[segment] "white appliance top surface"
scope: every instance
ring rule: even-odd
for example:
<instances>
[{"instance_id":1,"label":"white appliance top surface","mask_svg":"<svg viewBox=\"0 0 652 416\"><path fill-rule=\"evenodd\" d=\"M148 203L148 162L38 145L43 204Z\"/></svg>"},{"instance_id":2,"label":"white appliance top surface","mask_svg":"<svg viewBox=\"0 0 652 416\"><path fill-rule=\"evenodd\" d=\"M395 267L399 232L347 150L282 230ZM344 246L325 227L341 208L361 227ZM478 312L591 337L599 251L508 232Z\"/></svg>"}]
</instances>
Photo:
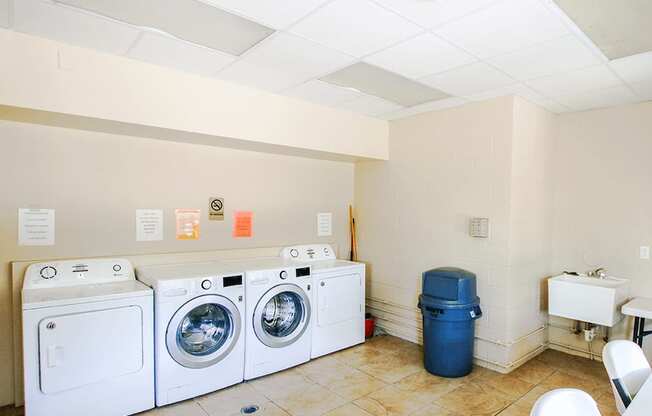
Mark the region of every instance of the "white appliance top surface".
<instances>
[{"instance_id":1,"label":"white appliance top surface","mask_svg":"<svg viewBox=\"0 0 652 416\"><path fill-rule=\"evenodd\" d=\"M339 268L364 267L363 263L354 262L346 260L338 260L331 245L327 244L310 244L308 245L301 245L285 247L281 252L281 257L287 259L303 262L311 265L313 273L322 273L331 271Z\"/></svg>"},{"instance_id":2,"label":"white appliance top surface","mask_svg":"<svg viewBox=\"0 0 652 416\"><path fill-rule=\"evenodd\" d=\"M623 314L631 316L641 317L647 319L652 319L652 299L640 297L636 297L624 305L621 310Z\"/></svg>"},{"instance_id":3,"label":"white appliance top surface","mask_svg":"<svg viewBox=\"0 0 652 416\"><path fill-rule=\"evenodd\" d=\"M23 289L22 296L23 309L32 309L103 301L137 297L152 296L152 290L142 283L135 280L129 280L120 282L91 284L85 284L76 286L72 286L45 288L33 288Z\"/></svg>"},{"instance_id":4,"label":"white appliance top surface","mask_svg":"<svg viewBox=\"0 0 652 416\"><path fill-rule=\"evenodd\" d=\"M233 264L225 262L213 261L209 262L181 263L176 264L156 265L137 267L136 271L137 279L151 286L157 281L166 280L202 279L202 278L243 274L244 270Z\"/></svg>"}]
</instances>

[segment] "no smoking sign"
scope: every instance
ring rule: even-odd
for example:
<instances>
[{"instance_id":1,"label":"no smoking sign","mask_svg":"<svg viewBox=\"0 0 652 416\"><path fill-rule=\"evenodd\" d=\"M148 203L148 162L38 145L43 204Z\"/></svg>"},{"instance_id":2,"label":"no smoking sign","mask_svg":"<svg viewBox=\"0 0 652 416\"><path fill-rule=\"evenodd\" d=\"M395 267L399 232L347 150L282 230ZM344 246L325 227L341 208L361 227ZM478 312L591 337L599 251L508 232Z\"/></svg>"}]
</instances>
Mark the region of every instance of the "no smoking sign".
<instances>
[{"instance_id":1,"label":"no smoking sign","mask_svg":"<svg viewBox=\"0 0 652 416\"><path fill-rule=\"evenodd\" d=\"M224 220L224 198L213 197L209 199L209 220L213 220L222 221Z\"/></svg>"}]
</instances>

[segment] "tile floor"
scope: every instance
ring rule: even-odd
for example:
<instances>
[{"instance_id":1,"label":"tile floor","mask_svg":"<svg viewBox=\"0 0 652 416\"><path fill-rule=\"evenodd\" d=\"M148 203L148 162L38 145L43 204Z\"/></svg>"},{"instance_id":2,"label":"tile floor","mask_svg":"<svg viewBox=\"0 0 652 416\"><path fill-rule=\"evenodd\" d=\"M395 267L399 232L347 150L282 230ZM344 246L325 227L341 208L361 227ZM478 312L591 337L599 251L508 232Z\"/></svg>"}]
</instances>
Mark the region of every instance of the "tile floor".
<instances>
[{"instance_id":1,"label":"tile floor","mask_svg":"<svg viewBox=\"0 0 652 416\"><path fill-rule=\"evenodd\" d=\"M242 407L255 404L261 408L253 415L278 416L398 416L408 415L431 416L468 416L477 415L528 416L532 406L539 396L552 389L566 387L578 388L590 393L599 404L602 416L617 416L617 412L606 373L601 363L548 350L507 376L479 367L469 376L459 379L446 379L430 375L422 368L422 350L418 345L390 336L378 336L361 345L312 361L301 366L177 404L142 413L138 416L238 416ZM8 409L0 411L0 416L12 416L20 414Z\"/></svg>"}]
</instances>

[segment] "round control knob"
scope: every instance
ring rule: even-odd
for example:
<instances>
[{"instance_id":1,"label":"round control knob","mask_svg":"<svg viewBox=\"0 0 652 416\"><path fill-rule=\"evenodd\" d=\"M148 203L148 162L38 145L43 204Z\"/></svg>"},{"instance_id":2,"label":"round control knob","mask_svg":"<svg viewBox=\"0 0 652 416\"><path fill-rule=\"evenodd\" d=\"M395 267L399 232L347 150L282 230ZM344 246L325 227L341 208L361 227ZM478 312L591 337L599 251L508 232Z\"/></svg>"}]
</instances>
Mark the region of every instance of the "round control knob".
<instances>
[{"instance_id":1,"label":"round control knob","mask_svg":"<svg viewBox=\"0 0 652 416\"><path fill-rule=\"evenodd\" d=\"M204 290L207 290L211 288L212 284L212 282L211 281L207 279L202 281L201 286Z\"/></svg>"},{"instance_id":2,"label":"round control knob","mask_svg":"<svg viewBox=\"0 0 652 416\"><path fill-rule=\"evenodd\" d=\"M289 276L288 275L287 271L283 270L284 271L281 271L279 276L281 279L285 279Z\"/></svg>"},{"instance_id":3,"label":"round control knob","mask_svg":"<svg viewBox=\"0 0 652 416\"><path fill-rule=\"evenodd\" d=\"M121 265L117 264L113 265L113 271L116 272L120 272L122 268Z\"/></svg>"},{"instance_id":4,"label":"round control knob","mask_svg":"<svg viewBox=\"0 0 652 416\"><path fill-rule=\"evenodd\" d=\"M297 258L299 254L298 250L296 249L291 249L290 252L290 256L294 258Z\"/></svg>"},{"instance_id":5,"label":"round control knob","mask_svg":"<svg viewBox=\"0 0 652 416\"><path fill-rule=\"evenodd\" d=\"M56 276L57 272L56 268L55 268L51 266L44 266L40 271L40 276L44 279L50 279Z\"/></svg>"}]
</instances>

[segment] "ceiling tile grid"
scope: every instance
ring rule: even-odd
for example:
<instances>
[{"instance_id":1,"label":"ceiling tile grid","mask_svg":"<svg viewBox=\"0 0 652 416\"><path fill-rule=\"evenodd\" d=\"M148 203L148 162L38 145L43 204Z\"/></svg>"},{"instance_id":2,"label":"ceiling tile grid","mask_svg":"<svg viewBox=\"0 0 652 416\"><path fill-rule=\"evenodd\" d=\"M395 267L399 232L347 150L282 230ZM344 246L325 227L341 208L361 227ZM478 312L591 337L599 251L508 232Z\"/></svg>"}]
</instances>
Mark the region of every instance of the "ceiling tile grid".
<instances>
[{"instance_id":1,"label":"ceiling tile grid","mask_svg":"<svg viewBox=\"0 0 652 416\"><path fill-rule=\"evenodd\" d=\"M11 29L201 75L207 75L304 100L385 119L393 119L505 95L518 95L555 113L588 109L652 99L652 51L609 61L589 38L553 0L284 0L280 2L257 0L168 0L178 19L171 19L163 12L150 16L143 7L154 0L136 4L127 0L25 0L0 0L0 25ZM184 20L196 22L190 15L204 10L235 32L207 46L212 30L209 17L201 16L202 25L184 26ZM367 69L343 83L335 76L362 66ZM242 28L246 37L235 35Z\"/></svg>"}]
</instances>

